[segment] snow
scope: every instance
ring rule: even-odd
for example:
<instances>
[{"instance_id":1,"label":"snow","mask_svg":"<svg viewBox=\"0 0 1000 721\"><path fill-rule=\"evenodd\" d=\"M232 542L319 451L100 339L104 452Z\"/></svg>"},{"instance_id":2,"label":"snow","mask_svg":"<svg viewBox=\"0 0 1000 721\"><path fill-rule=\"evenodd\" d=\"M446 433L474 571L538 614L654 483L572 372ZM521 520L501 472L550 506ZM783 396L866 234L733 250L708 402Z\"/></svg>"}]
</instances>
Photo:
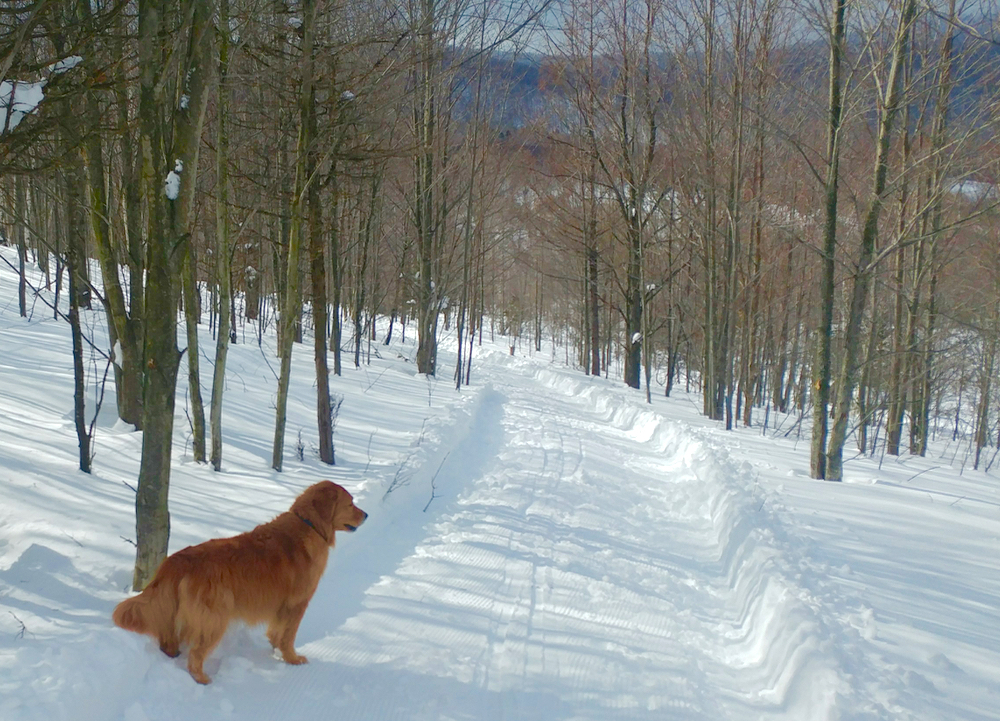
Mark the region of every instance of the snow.
<instances>
[{"instance_id":1,"label":"snow","mask_svg":"<svg viewBox=\"0 0 1000 721\"><path fill-rule=\"evenodd\" d=\"M180 101L180 109L187 109L189 105L190 97L186 94L182 94Z\"/></svg>"},{"instance_id":2,"label":"snow","mask_svg":"<svg viewBox=\"0 0 1000 721\"><path fill-rule=\"evenodd\" d=\"M179 384L171 493L171 549L246 530L284 510L300 490L325 476L345 485L370 516L364 528L339 540L297 637L309 665L291 668L273 657L261 629L233 627L206 665L214 684L202 688L149 640L114 628L112 607L128 594L134 551L134 493L142 437L117 421L111 386L98 419L94 475L77 472L69 328L44 313L18 318L14 274L0 261L0 585L0 720L329 718L380 721L387 719L648 720L999 719L1000 695L1000 488L996 476L948 466L954 451L939 444L931 457L849 461L844 484L808 480L807 436L797 438L794 416L771 415L768 426L725 432L698 415L699 398L678 391L647 406L642 393L550 363L551 348L529 357L502 344L475 349L474 386L456 393L447 374L429 381L415 372L413 336L330 382L344 400L336 430L337 467L324 467L315 459L313 365L308 343L294 349L288 437L303 433L306 459L286 458L284 474L270 471L274 338L257 348L253 326L228 353L224 469L218 474L191 459L184 381ZM100 312L83 311L86 334L107 347L106 324ZM88 409L103 365L88 353ZM442 335L440 369L454 362L454 335ZM213 346L203 327L203 352Z\"/></svg>"},{"instance_id":3,"label":"snow","mask_svg":"<svg viewBox=\"0 0 1000 721\"><path fill-rule=\"evenodd\" d=\"M169 200L174 201L179 197L180 183L180 176L174 171L170 171L165 180L165 194Z\"/></svg>"},{"instance_id":4,"label":"snow","mask_svg":"<svg viewBox=\"0 0 1000 721\"><path fill-rule=\"evenodd\" d=\"M950 191L952 194L961 195L967 199L974 200L995 199L997 196L997 190L996 186L990 183L966 179L955 183L951 186Z\"/></svg>"},{"instance_id":5,"label":"snow","mask_svg":"<svg viewBox=\"0 0 1000 721\"><path fill-rule=\"evenodd\" d=\"M348 102L353 100L357 97L353 92L349 90L344 90L340 96L342 101Z\"/></svg>"},{"instance_id":6,"label":"snow","mask_svg":"<svg viewBox=\"0 0 1000 721\"><path fill-rule=\"evenodd\" d=\"M176 159L174 169L169 172L165 180L165 193L169 200L174 201L179 197L181 179L180 175L183 171L183 163L181 159Z\"/></svg>"},{"instance_id":7,"label":"snow","mask_svg":"<svg viewBox=\"0 0 1000 721\"><path fill-rule=\"evenodd\" d=\"M73 55L58 61L49 66L49 69L52 74L62 73L74 68L78 65L83 62L83 58L77 55Z\"/></svg>"},{"instance_id":8,"label":"snow","mask_svg":"<svg viewBox=\"0 0 1000 721\"><path fill-rule=\"evenodd\" d=\"M45 81L27 82L2 80L0 84L0 133L15 129L23 118L35 110L44 98L44 91Z\"/></svg>"}]
</instances>

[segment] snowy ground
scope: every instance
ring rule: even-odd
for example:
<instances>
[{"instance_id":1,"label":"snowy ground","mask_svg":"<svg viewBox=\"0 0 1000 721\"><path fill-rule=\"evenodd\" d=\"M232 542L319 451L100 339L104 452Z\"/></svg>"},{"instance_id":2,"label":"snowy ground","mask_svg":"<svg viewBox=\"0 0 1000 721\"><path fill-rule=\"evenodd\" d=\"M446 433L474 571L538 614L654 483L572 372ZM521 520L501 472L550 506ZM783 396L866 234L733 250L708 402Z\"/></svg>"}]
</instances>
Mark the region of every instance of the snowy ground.
<instances>
[{"instance_id":1,"label":"snowy ground","mask_svg":"<svg viewBox=\"0 0 1000 721\"><path fill-rule=\"evenodd\" d=\"M332 382L344 399L336 434L338 466L326 469L314 458L312 364L306 348L295 351L287 448L294 448L301 428L305 461L290 459L281 475L269 469L275 385L273 347L239 343L230 354L225 423L225 470L219 475L191 460L181 383L171 493L172 549L248 529L284 510L299 490L326 476L347 486L371 518L356 534L341 538L297 638L311 664L292 668L273 658L261 629L233 628L205 666L214 684L196 686L180 660L167 659L151 641L112 627L110 609L127 594L134 554L134 493L141 438L116 421L110 393L98 421L95 473L77 472L68 327L38 302L29 320L18 318L14 276L0 261L0 721L327 718L364 720L845 719L1000 719L1000 479L950 467L944 446L926 459L854 460L847 465L847 484L809 481L806 442L789 435L749 428L726 434L697 415L695 397L654 398L652 408L617 382L587 378L542 357L478 347L472 387L457 394L446 377L430 382L414 372L412 337ZM106 345L103 319L87 313L89 333ZM87 365L103 375L103 359Z\"/></svg>"}]
</instances>

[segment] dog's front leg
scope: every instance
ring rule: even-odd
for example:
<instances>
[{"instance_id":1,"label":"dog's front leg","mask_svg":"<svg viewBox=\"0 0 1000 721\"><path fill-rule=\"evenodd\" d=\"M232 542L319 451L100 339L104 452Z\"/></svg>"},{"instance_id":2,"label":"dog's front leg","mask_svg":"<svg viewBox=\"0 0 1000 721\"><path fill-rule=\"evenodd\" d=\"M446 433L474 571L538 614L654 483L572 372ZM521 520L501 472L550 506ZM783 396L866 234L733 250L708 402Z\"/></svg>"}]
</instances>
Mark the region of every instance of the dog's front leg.
<instances>
[{"instance_id":1,"label":"dog's front leg","mask_svg":"<svg viewBox=\"0 0 1000 721\"><path fill-rule=\"evenodd\" d=\"M282 607L269 627L267 633L268 638L272 646L281 652L283 660L287 663L294 665L307 663L308 659L295 651L294 644L298 628L308 605L308 600L291 607Z\"/></svg>"}]
</instances>

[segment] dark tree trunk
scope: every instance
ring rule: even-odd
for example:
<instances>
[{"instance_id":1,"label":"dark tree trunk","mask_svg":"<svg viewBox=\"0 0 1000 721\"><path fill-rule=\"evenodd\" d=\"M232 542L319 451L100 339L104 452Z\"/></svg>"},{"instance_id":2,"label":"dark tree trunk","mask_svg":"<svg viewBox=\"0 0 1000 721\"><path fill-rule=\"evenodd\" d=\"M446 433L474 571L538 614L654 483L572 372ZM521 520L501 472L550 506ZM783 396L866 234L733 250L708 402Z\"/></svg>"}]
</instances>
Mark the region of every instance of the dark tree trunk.
<instances>
[{"instance_id":1,"label":"dark tree trunk","mask_svg":"<svg viewBox=\"0 0 1000 721\"><path fill-rule=\"evenodd\" d=\"M27 206L26 197L26 187L24 177L19 175L15 179L15 204L14 225L18 256L18 292L19 312L21 317L27 317L26 292L26 234L25 230Z\"/></svg>"},{"instance_id":2,"label":"dark tree trunk","mask_svg":"<svg viewBox=\"0 0 1000 721\"><path fill-rule=\"evenodd\" d=\"M182 264L182 288L187 344L188 376L193 459L200 464L206 462L206 434L204 405L201 392L198 344L198 328L200 317L200 304L196 285L197 281L196 272L197 264L193 243L188 242L187 252Z\"/></svg>"},{"instance_id":3,"label":"dark tree trunk","mask_svg":"<svg viewBox=\"0 0 1000 721\"><path fill-rule=\"evenodd\" d=\"M81 160L74 153L68 159L65 171L67 218L67 246L66 257L69 286L69 320L71 328L74 376L74 423L78 440L80 471L91 473L91 439L85 415L86 379L83 360L83 342L80 318L80 303L81 291L85 291L87 286L80 269L86 261L84 228L85 223L82 193L84 180Z\"/></svg>"}]
</instances>

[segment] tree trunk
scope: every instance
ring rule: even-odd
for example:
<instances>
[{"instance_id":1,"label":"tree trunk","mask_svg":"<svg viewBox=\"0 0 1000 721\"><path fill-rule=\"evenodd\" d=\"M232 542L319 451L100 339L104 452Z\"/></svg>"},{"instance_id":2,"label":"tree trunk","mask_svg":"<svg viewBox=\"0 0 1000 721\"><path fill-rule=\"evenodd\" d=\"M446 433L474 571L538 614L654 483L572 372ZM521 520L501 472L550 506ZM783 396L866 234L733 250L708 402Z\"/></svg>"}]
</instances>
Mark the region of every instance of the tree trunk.
<instances>
[{"instance_id":1,"label":"tree trunk","mask_svg":"<svg viewBox=\"0 0 1000 721\"><path fill-rule=\"evenodd\" d=\"M230 232L228 209L229 195L229 138L227 125L229 108L228 70L229 66L229 0L219 0L219 27L223 29L218 35L218 74L216 172L217 177L215 258L218 281L218 299L219 315L210 409L211 444L210 461L214 471L221 471L223 450L222 437L222 415L226 368L232 320L229 310L232 300L232 286L229 236Z\"/></svg>"},{"instance_id":2,"label":"tree trunk","mask_svg":"<svg viewBox=\"0 0 1000 721\"><path fill-rule=\"evenodd\" d=\"M842 458L860 354L860 332L868 295L868 288L873 270L872 263L878 232L878 223L886 192L887 176L893 123L899 107L902 70L906 58L910 31L916 11L916 0L905 0L894 40L892 62L886 84L887 96L879 127L872 196L862 229L860 255L854 279L850 309L845 330L843 358L837 382L836 410L827 448L827 480L842 481Z\"/></svg>"},{"instance_id":3,"label":"tree trunk","mask_svg":"<svg viewBox=\"0 0 1000 721\"><path fill-rule=\"evenodd\" d=\"M148 208L148 280L146 291L145 380L143 398L143 439L136 505L136 562L133 577L133 589L140 590L148 584L166 555L169 539L168 497L177 374L181 355L177 346L177 315L180 271L189 237L197 175L199 143L207 104L212 54L211 4L194 1L186 6L191 18L188 56L182 59L176 72L189 98L186 107L176 107L173 98L164 96L160 74L165 68L162 43L170 41L163 33L165 2L149 1L139 7L139 116L143 153L143 176ZM165 147L166 138L172 138L172 148Z\"/></svg>"},{"instance_id":4,"label":"tree trunk","mask_svg":"<svg viewBox=\"0 0 1000 721\"><path fill-rule=\"evenodd\" d=\"M19 312L21 317L27 317L26 292L26 231L26 214L27 210L25 178L19 174L15 179L15 204L14 225L18 256L18 292Z\"/></svg>"},{"instance_id":5,"label":"tree trunk","mask_svg":"<svg viewBox=\"0 0 1000 721\"><path fill-rule=\"evenodd\" d=\"M979 470L981 458L981 453L987 442L989 423L989 411L992 380L995 371L998 339L1000 335L1000 303L994 307L994 317L988 338L984 338L983 356L980 373L979 392L979 400L976 413L975 440L974 469Z\"/></svg>"},{"instance_id":6,"label":"tree trunk","mask_svg":"<svg viewBox=\"0 0 1000 721\"><path fill-rule=\"evenodd\" d=\"M196 268L197 264L193 243L189 242L182 266L182 285L186 332L191 425L192 425L192 445L193 459L199 463L204 463L206 459L205 415L200 383L200 368L198 346L198 327L200 319L200 304L197 292Z\"/></svg>"},{"instance_id":7,"label":"tree trunk","mask_svg":"<svg viewBox=\"0 0 1000 721\"><path fill-rule=\"evenodd\" d=\"M321 462L331 465L335 463L333 440L333 412L331 403L328 358L328 343L327 334L328 316L325 240L323 232L322 206L320 202L318 184L314 182L309 185L306 197L308 205L310 246L310 269L312 304L314 325L314 361L316 377L318 443ZM310 177L316 172L317 153L312 149L308 156L307 171ZM316 115L312 111L309 116L310 127L310 137L316 138Z\"/></svg>"},{"instance_id":8,"label":"tree trunk","mask_svg":"<svg viewBox=\"0 0 1000 721\"><path fill-rule=\"evenodd\" d=\"M820 288L820 321L817 331L817 353L813 371L813 425L811 441L811 477L824 480L828 474L826 448L828 429L828 408L830 400L830 385L832 370L832 343L835 282L840 145L840 133L843 111L841 67L845 50L846 26L845 19L848 0L834 0L834 16L830 39L829 80L829 106L827 149L827 170L825 182L825 217Z\"/></svg>"},{"instance_id":9,"label":"tree trunk","mask_svg":"<svg viewBox=\"0 0 1000 721\"><path fill-rule=\"evenodd\" d=\"M949 18L942 43L931 152L934 159L931 191L933 199L928 210L930 214L930 231L928 268L931 275L928 294L927 319L923 347L918 354L914 354L914 366L921 371L914 373L915 399L911 425L910 453L925 456L929 432L929 414L933 360L934 331L936 322L937 258L938 243L943 231L943 199L946 181L943 155L948 142L949 111L953 80L952 75L954 40L956 21L956 0L949 0Z\"/></svg>"},{"instance_id":10,"label":"tree trunk","mask_svg":"<svg viewBox=\"0 0 1000 721\"><path fill-rule=\"evenodd\" d=\"M68 158L65 170L67 219L67 241L66 258L69 286L69 317L72 339L74 376L74 421L78 442L80 471L91 473L91 439L85 415L86 379L83 360L83 342L80 318L80 292L89 292L80 267L87 262L84 230L85 224L82 192L85 182L81 159L73 152Z\"/></svg>"},{"instance_id":11,"label":"tree trunk","mask_svg":"<svg viewBox=\"0 0 1000 721\"><path fill-rule=\"evenodd\" d=\"M310 130L313 126L311 116L315 111L315 93L313 83L314 44L316 17L316 0L304 0L302 4L302 54L302 74L298 100L299 110L299 123L294 184L292 194L290 226L288 240L286 268L285 297L280 319L279 352L281 359L276 405L276 417L272 459L272 469L282 471L287 399L290 379L292 348L300 306L300 273L299 269L301 238L303 233L305 196L314 179L309 174L308 159L311 141Z\"/></svg>"},{"instance_id":12,"label":"tree trunk","mask_svg":"<svg viewBox=\"0 0 1000 721\"><path fill-rule=\"evenodd\" d=\"M116 351L114 372L118 414L121 420L138 428L142 427L142 380L143 254L140 224L140 185L134 172L136 161L129 124L128 99L121 83L117 92L119 118L125 130L121 137L122 184L126 219L127 261L130 272L130 299L128 305L119 277L120 258L113 246L109 221L110 211L106 189L107 170L104 164L101 136L98 131L104 121L98 91L92 87L88 87L84 101L85 123L89 130L83 148L86 157L89 218L104 286L104 303L111 339ZM91 8L89 3L78 3L85 22L89 20Z\"/></svg>"}]
</instances>

